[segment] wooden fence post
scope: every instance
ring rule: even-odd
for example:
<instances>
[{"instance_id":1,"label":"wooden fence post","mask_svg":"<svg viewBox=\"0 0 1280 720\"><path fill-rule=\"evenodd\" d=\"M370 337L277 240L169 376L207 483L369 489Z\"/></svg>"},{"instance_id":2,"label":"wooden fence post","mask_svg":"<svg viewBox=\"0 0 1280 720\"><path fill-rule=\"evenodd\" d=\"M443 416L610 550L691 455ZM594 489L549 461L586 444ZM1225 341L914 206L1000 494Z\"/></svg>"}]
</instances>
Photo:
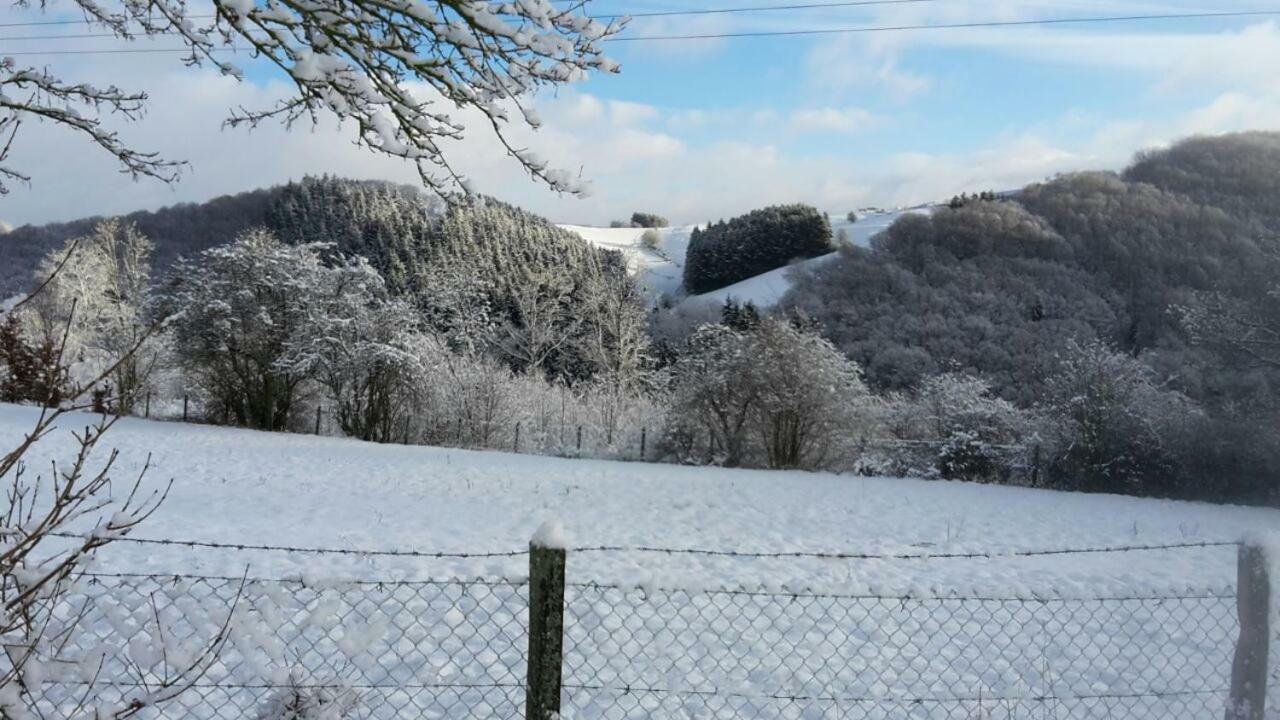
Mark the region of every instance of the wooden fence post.
<instances>
[{"instance_id":1,"label":"wooden fence post","mask_svg":"<svg viewBox=\"0 0 1280 720\"><path fill-rule=\"evenodd\" d=\"M315 435L320 435L321 431L321 423L322 405L318 404L316 409L315 426Z\"/></svg>"},{"instance_id":2,"label":"wooden fence post","mask_svg":"<svg viewBox=\"0 0 1280 720\"><path fill-rule=\"evenodd\" d=\"M1266 550L1260 546L1246 542L1240 546L1238 558L1237 605L1240 631L1232 668L1230 696L1225 715L1226 720L1264 720L1269 657L1270 615L1270 595L1271 591Z\"/></svg>"},{"instance_id":3,"label":"wooden fence post","mask_svg":"<svg viewBox=\"0 0 1280 720\"><path fill-rule=\"evenodd\" d=\"M582 447L582 426L578 424L576 433L577 435L576 442L577 454L581 455Z\"/></svg>"},{"instance_id":4,"label":"wooden fence post","mask_svg":"<svg viewBox=\"0 0 1280 720\"><path fill-rule=\"evenodd\" d=\"M189 398L187 394L184 394L183 399L183 412L182 416L183 422L188 422L188 416Z\"/></svg>"},{"instance_id":5,"label":"wooden fence post","mask_svg":"<svg viewBox=\"0 0 1280 720\"><path fill-rule=\"evenodd\" d=\"M640 443L640 459L642 462L646 460L647 430L647 426L642 428Z\"/></svg>"},{"instance_id":6,"label":"wooden fence post","mask_svg":"<svg viewBox=\"0 0 1280 720\"><path fill-rule=\"evenodd\" d=\"M151 392L147 391L145 395L145 404L144 415L146 418L150 418Z\"/></svg>"},{"instance_id":7,"label":"wooden fence post","mask_svg":"<svg viewBox=\"0 0 1280 720\"><path fill-rule=\"evenodd\" d=\"M513 450L516 454L520 452L520 439L521 423L517 422L515 425L515 429L513 446Z\"/></svg>"},{"instance_id":8,"label":"wooden fence post","mask_svg":"<svg viewBox=\"0 0 1280 720\"><path fill-rule=\"evenodd\" d=\"M562 530L558 523L547 522L540 528L530 542L529 607L529 631L525 720L550 720L560 715L561 703L563 652L563 628L566 551Z\"/></svg>"}]
</instances>

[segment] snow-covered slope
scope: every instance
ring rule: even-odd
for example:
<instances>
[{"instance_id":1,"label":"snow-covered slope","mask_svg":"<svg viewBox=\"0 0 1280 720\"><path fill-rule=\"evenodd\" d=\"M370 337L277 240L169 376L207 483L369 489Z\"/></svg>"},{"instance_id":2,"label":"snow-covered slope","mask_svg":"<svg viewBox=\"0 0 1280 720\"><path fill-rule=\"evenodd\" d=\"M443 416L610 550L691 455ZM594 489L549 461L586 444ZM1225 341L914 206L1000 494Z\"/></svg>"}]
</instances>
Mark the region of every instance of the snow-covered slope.
<instances>
[{"instance_id":1,"label":"snow-covered slope","mask_svg":"<svg viewBox=\"0 0 1280 720\"><path fill-rule=\"evenodd\" d=\"M169 500L136 534L142 537L375 549L479 552L522 549L545 519L560 518L573 545L674 546L750 551L987 552L1097 545L1236 539L1247 531L1280 528L1280 511L956 483L579 460L364 443L350 440L124 419L107 436L121 454L114 473L126 479L152 455L152 482L175 481ZM841 591L930 587L961 592L1131 592L1135 589L1231 585L1237 572L1232 548L1210 548L1134 554L910 562L662 556L634 552L578 554L571 563L575 577L610 582L654 582L666 585L788 585ZM296 573L334 577L522 575L524 558L456 560L321 558L273 553L194 551L182 548L118 545L100 559L106 568L146 572L242 573L247 563L257 577ZM92 420L88 416L70 416L29 461L32 471L71 451L69 431ZM0 448L10 448L33 423L35 409L0 404Z\"/></svg>"},{"instance_id":2,"label":"snow-covered slope","mask_svg":"<svg viewBox=\"0 0 1280 720\"><path fill-rule=\"evenodd\" d=\"M640 240L646 229L640 228L605 228L571 225L559 225L564 229L575 232L588 242L599 247L621 252L651 298L656 299L664 295L672 297L680 293L685 255L690 234L695 226L687 226L662 229L663 239L661 247L657 251L644 248Z\"/></svg>"},{"instance_id":3,"label":"snow-covered slope","mask_svg":"<svg viewBox=\"0 0 1280 720\"><path fill-rule=\"evenodd\" d=\"M685 256L690 235L695 226L684 226L663 229L663 246L656 252L643 247L640 241L645 229L637 228L602 228L573 225L560 225L565 229L577 233L587 241L600 247L622 252L645 288L654 300L664 295L673 298L680 297ZM694 301L702 300L719 303L729 297L763 306L775 305L789 287L788 268L780 268L706 294L689 298ZM855 245L869 247L872 237L886 229L897 219L908 212L930 212L930 206L910 209L866 212L854 223L849 223L843 215L832 215L832 231L837 236L843 234ZM831 254L808 260L803 264L824 262L835 255Z\"/></svg>"}]
</instances>

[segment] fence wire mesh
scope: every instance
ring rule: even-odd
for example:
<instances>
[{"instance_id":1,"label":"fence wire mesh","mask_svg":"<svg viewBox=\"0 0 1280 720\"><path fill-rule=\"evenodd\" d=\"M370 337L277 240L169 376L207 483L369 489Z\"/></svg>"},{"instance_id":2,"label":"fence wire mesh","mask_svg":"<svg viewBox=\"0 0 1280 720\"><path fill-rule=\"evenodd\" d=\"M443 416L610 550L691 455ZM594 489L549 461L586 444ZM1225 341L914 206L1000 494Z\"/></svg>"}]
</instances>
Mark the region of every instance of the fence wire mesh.
<instances>
[{"instance_id":1,"label":"fence wire mesh","mask_svg":"<svg viewBox=\"0 0 1280 720\"><path fill-rule=\"evenodd\" d=\"M562 715L568 718L766 718L1089 719L1197 719L1223 717L1238 626L1234 591L1224 590L1142 597L1020 599L989 597L905 597L622 587L570 581L565 589ZM339 583L162 576L96 576L79 580L58 613L59 621L82 628L40 681L39 708L43 717L68 717L86 696L95 704L118 705L156 685L165 669L189 664L225 626L228 639L204 675L169 702L140 714L144 718L516 718L524 717L529 590L526 582L503 580ZM1274 624L1268 718L1280 718L1280 623ZM306 704L334 714L300 712Z\"/></svg>"},{"instance_id":2,"label":"fence wire mesh","mask_svg":"<svg viewBox=\"0 0 1280 720\"><path fill-rule=\"evenodd\" d=\"M524 710L525 655L527 650L527 585L504 582L412 582L315 585L288 581L245 581L233 578L145 577L91 579L79 582L58 615L66 622L77 618L80 629L44 681L40 707L44 717L68 717L86 695L96 704L118 706L156 686L167 669L189 667L225 626L228 638L204 675L174 699L141 715L150 718L330 718L325 712L303 713L300 708L347 710L331 717L392 718L520 717Z\"/></svg>"},{"instance_id":3,"label":"fence wire mesh","mask_svg":"<svg viewBox=\"0 0 1280 720\"><path fill-rule=\"evenodd\" d=\"M575 584L566 590L565 716L616 719L645 717L864 718L1207 718L1223 716L1237 627L1233 595L1209 593L1187 597L1035 600L984 598L919 599L720 591L648 590Z\"/></svg>"}]
</instances>

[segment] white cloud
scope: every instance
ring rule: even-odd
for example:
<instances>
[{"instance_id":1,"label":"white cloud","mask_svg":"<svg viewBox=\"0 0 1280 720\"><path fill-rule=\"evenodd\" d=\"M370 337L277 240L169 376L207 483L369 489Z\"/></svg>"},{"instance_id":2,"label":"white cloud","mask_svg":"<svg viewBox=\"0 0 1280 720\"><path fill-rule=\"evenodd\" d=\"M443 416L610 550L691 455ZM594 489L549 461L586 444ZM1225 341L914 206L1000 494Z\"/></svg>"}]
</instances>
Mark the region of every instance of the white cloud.
<instances>
[{"instance_id":1,"label":"white cloud","mask_svg":"<svg viewBox=\"0 0 1280 720\"><path fill-rule=\"evenodd\" d=\"M878 126L883 121L878 116L862 108L829 108L824 108L795 110L789 114L787 125L792 131L802 133L827 133L854 134Z\"/></svg>"},{"instance_id":2,"label":"white cloud","mask_svg":"<svg viewBox=\"0 0 1280 720\"><path fill-rule=\"evenodd\" d=\"M838 36L815 43L805 56L806 80L811 92L844 96L857 92L877 91L896 102L904 102L926 91L931 86L931 80L925 75L902 69L899 64L898 50L893 47L864 42L862 37Z\"/></svg>"},{"instance_id":3,"label":"white cloud","mask_svg":"<svg viewBox=\"0 0 1280 720\"><path fill-rule=\"evenodd\" d=\"M451 157L481 190L562 221L599 222L627 216L636 208L651 208L682 222L732 215L766 203L805 201L833 211L865 204L910 204L979 189L1015 187L1066 170L1122 166L1139 148L1166 143L1184 135L1253 128L1280 129L1280 82L1264 67L1222 69L1226 81L1204 101L1190 111L1171 117L1139 118L1096 117L1070 112L1037 126L990 137L980 146L944 153L901 152L861 165L839 156L801 156L785 146L797 132L852 133L890 120L833 98L796 109L771 107L667 109L648 104L607 101L571 88L537 103L545 124L541 132L513 131L512 142L594 181L595 194L588 200L557 196L533 182L489 141L488 132L479 126L465 141L445 145ZM105 78L152 93L151 113L135 126L111 121L134 145L193 163L191 171L173 189L153 181L129 182L109 159L82 140L50 125L24 125L12 163L33 174L33 188L18 187L0 203L0 216L18 223L122 212L211 197L284 182L311 172L416 183L413 167L356 148L351 130L329 120L314 130L267 125L254 132L221 129L221 121L230 107L266 107L286 92L282 84L248 85L151 56L120 56L55 67L66 76L93 81ZM1105 61L1142 69L1143 55L1161 47L1171 63L1177 53L1199 53L1197 62L1226 62L1238 52L1227 46L1237 42L1259 57L1269 58L1267 44L1280 44L1280 30L1268 23L1214 40L1206 46L1150 43ZM1101 54L1101 46L1054 35L1045 42L1051 55ZM1006 48L1011 53L1032 53L1033 34ZM711 134L717 141L694 141ZM1175 73L1176 82L1193 82Z\"/></svg>"}]
</instances>

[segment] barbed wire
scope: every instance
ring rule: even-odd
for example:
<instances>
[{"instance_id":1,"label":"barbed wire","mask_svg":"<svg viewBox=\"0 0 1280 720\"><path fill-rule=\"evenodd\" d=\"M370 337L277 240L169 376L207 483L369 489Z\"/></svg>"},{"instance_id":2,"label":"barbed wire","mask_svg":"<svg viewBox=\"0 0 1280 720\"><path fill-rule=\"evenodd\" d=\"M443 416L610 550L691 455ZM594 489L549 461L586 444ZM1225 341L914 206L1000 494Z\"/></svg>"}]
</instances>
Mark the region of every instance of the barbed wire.
<instances>
[{"instance_id":1,"label":"barbed wire","mask_svg":"<svg viewBox=\"0 0 1280 720\"><path fill-rule=\"evenodd\" d=\"M698 555L743 558L777 559L788 558L875 560L989 559L997 559L1011 557L1032 557L1079 554L1096 554L1226 547L1239 547L1240 541L1204 541L1196 542L1040 549L978 552L912 553L875 553L828 551L795 551L757 552L695 548L681 548L638 546L587 546L570 548L568 552L637 552L680 555Z\"/></svg>"},{"instance_id":2,"label":"barbed wire","mask_svg":"<svg viewBox=\"0 0 1280 720\"><path fill-rule=\"evenodd\" d=\"M992 559L1083 554L1095 554L1231 547L1239 547L1240 541L1198 541L1191 542L994 551L980 551L925 553L877 553L834 551L781 551L763 552L701 548L607 545L569 547L567 553L622 553L627 552L765 559L896 560ZM113 542L127 542L153 545L243 551L258 551L370 557L412 557L434 559L451 559L517 557L528 555L529 549L476 552L465 552L386 549L331 548L189 540L166 538L141 538L127 535L113 538ZM90 536L67 532L52 532L51 536L69 539L84 540Z\"/></svg>"},{"instance_id":3,"label":"barbed wire","mask_svg":"<svg viewBox=\"0 0 1280 720\"><path fill-rule=\"evenodd\" d=\"M283 577L279 578L263 577L172 573L108 572L87 572L78 576L92 582L109 579L149 581L160 583L177 583L182 581L211 582L243 582L247 584L270 584L295 585L303 588L320 589L357 586L368 587L461 586L522 587L528 585L527 578L460 578L387 579L327 578Z\"/></svg>"},{"instance_id":4,"label":"barbed wire","mask_svg":"<svg viewBox=\"0 0 1280 720\"><path fill-rule=\"evenodd\" d=\"M455 552L404 550L380 550L345 548L328 548L259 544L236 543L154 538L141 538L126 535L112 538L112 542L125 542L166 546L178 546L194 548L280 552L303 554L324 554L370 557L376 556L391 557L411 557L435 559L456 558L485 558L516 557L529 554L527 549L502 551L472 552ZM51 532L50 536L69 539L86 540L91 536L67 532Z\"/></svg>"}]
</instances>

